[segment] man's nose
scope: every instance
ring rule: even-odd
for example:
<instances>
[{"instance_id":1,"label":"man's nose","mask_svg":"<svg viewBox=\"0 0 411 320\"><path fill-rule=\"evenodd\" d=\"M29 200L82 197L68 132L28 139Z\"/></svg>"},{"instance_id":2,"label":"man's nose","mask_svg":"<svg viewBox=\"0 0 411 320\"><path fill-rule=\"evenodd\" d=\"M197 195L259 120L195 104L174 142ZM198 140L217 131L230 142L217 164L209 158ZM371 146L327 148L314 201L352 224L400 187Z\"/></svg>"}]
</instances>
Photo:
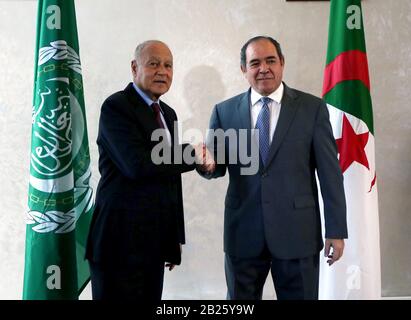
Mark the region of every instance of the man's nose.
<instances>
[{"instance_id":1,"label":"man's nose","mask_svg":"<svg viewBox=\"0 0 411 320\"><path fill-rule=\"evenodd\" d=\"M260 64L260 68L259 72L261 73L265 73L269 72L269 67L267 63L264 62Z\"/></svg>"},{"instance_id":2,"label":"man's nose","mask_svg":"<svg viewBox=\"0 0 411 320\"><path fill-rule=\"evenodd\" d=\"M168 70L166 66L161 64L160 64L157 69L157 73L161 75L164 75L168 73Z\"/></svg>"}]
</instances>

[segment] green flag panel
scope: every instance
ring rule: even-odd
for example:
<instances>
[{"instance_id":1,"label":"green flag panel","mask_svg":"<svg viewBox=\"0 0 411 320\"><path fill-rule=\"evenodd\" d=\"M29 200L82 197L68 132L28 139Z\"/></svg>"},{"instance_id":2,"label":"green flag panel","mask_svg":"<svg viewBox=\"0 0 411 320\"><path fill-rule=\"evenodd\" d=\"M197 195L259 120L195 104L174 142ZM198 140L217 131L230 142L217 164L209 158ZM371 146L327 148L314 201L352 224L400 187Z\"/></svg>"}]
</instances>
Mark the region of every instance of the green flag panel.
<instances>
[{"instance_id":1,"label":"green flag panel","mask_svg":"<svg viewBox=\"0 0 411 320\"><path fill-rule=\"evenodd\" d=\"M340 0L336 1L331 1L331 6L329 23L328 46L326 65L328 64L343 52L351 50L359 50L363 52L366 52L361 4L361 0Z\"/></svg>"},{"instance_id":2,"label":"green flag panel","mask_svg":"<svg viewBox=\"0 0 411 320\"><path fill-rule=\"evenodd\" d=\"M88 262L84 259L86 242L93 208L92 191L89 184L91 174L81 64L80 60L74 0L39 0L38 5L35 68L32 116L32 128L30 162L30 182L29 186L26 237L25 264L23 299L77 299L89 279Z\"/></svg>"}]
</instances>

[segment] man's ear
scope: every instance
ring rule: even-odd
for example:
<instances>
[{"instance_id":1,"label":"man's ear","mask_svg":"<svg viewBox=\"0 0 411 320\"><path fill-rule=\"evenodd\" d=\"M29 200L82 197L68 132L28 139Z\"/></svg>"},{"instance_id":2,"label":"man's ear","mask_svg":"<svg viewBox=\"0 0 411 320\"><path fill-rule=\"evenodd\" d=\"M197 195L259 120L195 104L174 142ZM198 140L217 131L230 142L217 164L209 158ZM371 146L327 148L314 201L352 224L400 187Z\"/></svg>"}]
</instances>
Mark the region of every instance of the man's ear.
<instances>
[{"instance_id":1,"label":"man's ear","mask_svg":"<svg viewBox=\"0 0 411 320\"><path fill-rule=\"evenodd\" d=\"M246 67L242 65L240 67L243 74L245 75L246 71Z\"/></svg>"},{"instance_id":2,"label":"man's ear","mask_svg":"<svg viewBox=\"0 0 411 320\"><path fill-rule=\"evenodd\" d=\"M138 66L136 60L132 60L131 63L131 68L133 76L136 76L138 68Z\"/></svg>"}]
</instances>

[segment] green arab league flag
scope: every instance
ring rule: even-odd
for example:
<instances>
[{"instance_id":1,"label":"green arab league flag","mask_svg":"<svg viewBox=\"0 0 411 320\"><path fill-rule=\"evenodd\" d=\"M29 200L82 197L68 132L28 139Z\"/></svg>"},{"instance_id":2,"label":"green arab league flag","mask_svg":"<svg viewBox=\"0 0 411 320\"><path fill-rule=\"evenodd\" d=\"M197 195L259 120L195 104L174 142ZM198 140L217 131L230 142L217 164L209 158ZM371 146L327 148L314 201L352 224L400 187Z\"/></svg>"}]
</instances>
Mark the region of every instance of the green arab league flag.
<instances>
[{"instance_id":1,"label":"green arab league flag","mask_svg":"<svg viewBox=\"0 0 411 320\"><path fill-rule=\"evenodd\" d=\"M347 218L349 238L345 242L344 254L340 261L330 268L322 268L320 274L320 290L319 294L321 299L381 299L381 283L377 184L376 180L374 128L370 90L370 83L364 33L363 14L360 0L331 0L327 58L323 86L323 98L327 102L334 134L338 148L340 166L344 176L344 183L347 206Z\"/></svg>"},{"instance_id":2,"label":"green arab league flag","mask_svg":"<svg viewBox=\"0 0 411 320\"><path fill-rule=\"evenodd\" d=\"M93 208L92 190L89 185L91 173L83 91L82 72L80 63L74 0L39 0L38 5L36 51L32 119L32 127L27 221L23 299L77 299L89 279L89 267L84 257L86 241Z\"/></svg>"}]
</instances>

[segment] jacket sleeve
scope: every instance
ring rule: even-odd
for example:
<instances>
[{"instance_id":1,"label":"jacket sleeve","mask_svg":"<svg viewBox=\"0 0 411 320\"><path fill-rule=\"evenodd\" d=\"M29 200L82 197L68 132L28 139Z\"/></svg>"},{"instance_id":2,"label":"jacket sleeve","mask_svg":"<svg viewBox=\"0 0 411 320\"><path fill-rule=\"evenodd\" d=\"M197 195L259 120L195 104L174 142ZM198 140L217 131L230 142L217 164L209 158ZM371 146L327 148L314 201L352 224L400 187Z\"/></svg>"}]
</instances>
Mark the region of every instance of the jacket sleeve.
<instances>
[{"instance_id":1,"label":"jacket sleeve","mask_svg":"<svg viewBox=\"0 0 411 320\"><path fill-rule=\"evenodd\" d=\"M215 106L213 110L210 118L208 135L206 141L207 148L212 152L215 160L217 162L215 171L212 173L201 172L197 167L197 172L203 177L207 179L222 177L225 175L227 167L225 163L218 163L218 158L219 160L218 154L226 152L225 151L224 141L218 140L211 130L219 130L217 129L223 130L221 127L217 106Z\"/></svg>"},{"instance_id":2,"label":"jacket sleeve","mask_svg":"<svg viewBox=\"0 0 411 320\"><path fill-rule=\"evenodd\" d=\"M125 176L131 179L135 179L151 177L157 177L178 174L195 169L195 163L187 163L182 155L190 153L193 158L194 150L189 144L183 144L173 148L169 148L168 152L174 153L176 151L180 153L180 157L176 154L171 154L172 163L166 164L155 164L152 159L152 144L141 128L137 125L135 116L128 110L129 104L116 103L111 99L107 99L103 104L100 117L98 142L101 148L105 150L120 172Z\"/></svg>"},{"instance_id":3,"label":"jacket sleeve","mask_svg":"<svg viewBox=\"0 0 411 320\"><path fill-rule=\"evenodd\" d=\"M314 134L313 146L317 172L319 180L324 206L325 232L325 238L343 239L348 237L346 217L346 205L343 181L343 176L339 164L337 154L337 148L330 123L328 110L326 105L322 100L317 112Z\"/></svg>"}]
</instances>

